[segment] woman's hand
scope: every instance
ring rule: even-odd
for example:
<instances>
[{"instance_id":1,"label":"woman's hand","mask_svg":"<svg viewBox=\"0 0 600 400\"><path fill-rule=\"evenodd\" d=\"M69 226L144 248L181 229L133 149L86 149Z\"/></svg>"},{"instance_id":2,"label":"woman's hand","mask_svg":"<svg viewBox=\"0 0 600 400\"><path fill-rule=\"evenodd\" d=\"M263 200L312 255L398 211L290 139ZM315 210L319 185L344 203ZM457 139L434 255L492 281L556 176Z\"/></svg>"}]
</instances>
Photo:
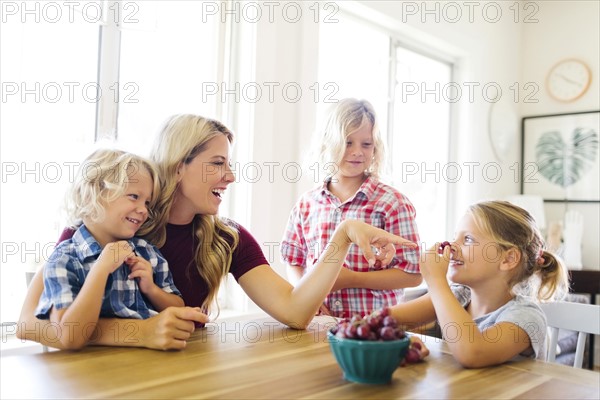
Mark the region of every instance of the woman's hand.
<instances>
[{"instance_id":1,"label":"woman's hand","mask_svg":"<svg viewBox=\"0 0 600 400\"><path fill-rule=\"evenodd\" d=\"M358 220L346 220L338 227L343 230L349 243L354 243L360 248L371 267L375 266L376 262L380 261L383 266L389 264L395 255L395 249L394 244L416 248L417 244L401 237L389 233L385 231L367 224ZM375 247L379 252L378 257L374 253L371 247Z\"/></svg>"},{"instance_id":2,"label":"woman's hand","mask_svg":"<svg viewBox=\"0 0 600 400\"><path fill-rule=\"evenodd\" d=\"M140 331L138 337L141 341L140 346L160 350L180 350L185 348L188 340L195 329L195 323L205 323L209 321L208 316L201 312L200 308L182 307L169 307L157 315L148 319L140 321Z\"/></svg>"},{"instance_id":3,"label":"woman's hand","mask_svg":"<svg viewBox=\"0 0 600 400\"><path fill-rule=\"evenodd\" d=\"M374 266L375 269L382 269L386 267L393 259L396 254L396 248L392 242L382 247L375 255L376 260Z\"/></svg>"}]
</instances>

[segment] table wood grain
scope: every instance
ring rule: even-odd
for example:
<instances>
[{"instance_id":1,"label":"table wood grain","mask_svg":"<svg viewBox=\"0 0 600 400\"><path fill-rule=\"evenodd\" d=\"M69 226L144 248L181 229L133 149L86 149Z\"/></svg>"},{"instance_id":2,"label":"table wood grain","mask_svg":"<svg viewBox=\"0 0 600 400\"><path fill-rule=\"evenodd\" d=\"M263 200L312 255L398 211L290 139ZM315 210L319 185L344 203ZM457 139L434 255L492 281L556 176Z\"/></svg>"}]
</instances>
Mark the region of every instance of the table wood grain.
<instances>
[{"instance_id":1,"label":"table wood grain","mask_svg":"<svg viewBox=\"0 0 600 400\"><path fill-rule=\"evenodd\" d=\"M490 368L464 369L452 357L443 341L436 338L421 336L432 352L426 362L399 368L394 373L392 383L384 385L366 385L344 381L341 371L328 347L325 332L335 322L325 317L316 317L306 331L291 330L268 317L217 321L194 333L185 350L165 352L136 348L90 347L78 352L56 351L41 354L4 356L1 360L1 398L223 398L227 399L254 398L304 398L308 399L365 398L400 398L423 399L448 398L491 398L600 399L600 373L531 360L516 361Z\"/></svg>"}]
</instances>

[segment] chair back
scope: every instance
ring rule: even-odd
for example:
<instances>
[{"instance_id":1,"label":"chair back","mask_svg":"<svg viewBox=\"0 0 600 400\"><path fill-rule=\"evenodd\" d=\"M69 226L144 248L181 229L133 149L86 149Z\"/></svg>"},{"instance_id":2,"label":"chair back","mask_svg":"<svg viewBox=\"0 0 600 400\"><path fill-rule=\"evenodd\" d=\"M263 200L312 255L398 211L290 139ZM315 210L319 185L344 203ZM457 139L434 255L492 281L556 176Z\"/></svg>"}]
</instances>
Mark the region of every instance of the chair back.
<instances>
[{"instance_id":1,"label":"chair back","mask_svg":"<svg viewBox=\"0 0 600 400\"><path fill-rule=\"evenodd\" d=\"M578 336L575 357L574 367L578 368L582 368L586 339L589 334L600 335L600 306L573 302L549 302L540 305L546 316L550 332L550 337L548 349L548 361L554 363L559 329L565 329L578 332ZM594 349L589 350L594 352Z\"/></svg>"}]
</instances>

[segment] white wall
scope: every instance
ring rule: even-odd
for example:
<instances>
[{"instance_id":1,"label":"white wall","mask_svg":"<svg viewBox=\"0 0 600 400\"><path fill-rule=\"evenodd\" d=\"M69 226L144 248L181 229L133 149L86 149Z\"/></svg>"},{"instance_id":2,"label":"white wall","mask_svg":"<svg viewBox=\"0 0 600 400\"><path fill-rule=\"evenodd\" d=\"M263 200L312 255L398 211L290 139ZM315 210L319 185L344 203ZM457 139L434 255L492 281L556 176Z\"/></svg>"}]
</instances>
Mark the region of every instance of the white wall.
<instances>
[{"instance_id":1,"label":"white wall","mask_svg":"<svg viewBox=\"0 0 600 400\"><path fill-rule=\"evenodd\" d=\"M600 82L599 78L600 66L600 2L592 1L545 1L541 5L538 15L539 23L525 25L523 31L522 61L523 81L538 83L542 89L539 93L539 102L521 104L521 116L529 116L600 110ZM548 72L553 65L564 58L577 58L585 62L592 71L592 81L589 89L581 98L569 103L562 103L550 97L543 86ZM600 269L600 207L598 203L589 204L573 203L566 204L546 203L546 217L548 221L561 221L567 208L581 212L584 217L583 252L583 264L585 269Z\"/></svg>"},{"instance_id":2,"label":"white wall","mask_svg":"<svg viewBox=\"0 0 600 400\"><path fill-rule=\"evenodd\" d=\"M470 100L466 92L456 106L453 141L457 144L452 150L454 160L460 163L475 163L474 181L468 180L468 167L463 170L464 178L454 185L455 203L449 205L451 227L468 204L486 198L499 198L519 192L520 186L515 174L520 164L521 144L520 120L521 116L598 109L598 3L580 1L536 1L537 9L526 8L529 2L455 2L455 8L445 8L443 2L419 2L368 1L352 2L337 2L341 9L346 9L374 22L404 41L435 49L456 62L457 75L452 80L466 88L466 84L477 85ZM314 125L315 104L308 87L317 81L317 65L318 25L313 22L314 12L308 8L311 4L304 3L303 18L291 24L276 13L273 21L259 23L257 27L257 82L266 81L284 83L297 82L303 89L303 97L296 103L278 99L273 103L258 102L254 134L260 134L260 141L255 144L251 159L261 162L272 161L281 163L301 162ZM289 211L300 194L314 183L305 179L293 184L282 177L280 169L273 182L262 181L253 185L251 229L262 243L280 241ZM592 87L580 101L566 106L549 99L543 86L546 72L557 60L568 56L578 56L586 60L594 72ZM587 268L597 268L599 264L598 245L598 223L585 226L584 261ZM503 132L504 149L496 159L488 134L489 119L492 107L500 118L491 125ZM586 220L598 221L598 204L572 206L585 212ZM526 83L534 83L540 89L533 97L538 103L524 103ZM488 96L493 95L493 90L483 93L482 88L487 84L502 89L501 100L494 105ZM547 219L551 221L562 217L563 208L547 204ZM278 272L284 273L276 251L272 260ZM527 16L538 22L523 23ZM463 15L455 23L457 10ZM496 14L498 4L501 8L501 16ZM518 88L519 99L514 100ZM502 175L495 180L497 171Z\"/></svg>"}]
</instances>

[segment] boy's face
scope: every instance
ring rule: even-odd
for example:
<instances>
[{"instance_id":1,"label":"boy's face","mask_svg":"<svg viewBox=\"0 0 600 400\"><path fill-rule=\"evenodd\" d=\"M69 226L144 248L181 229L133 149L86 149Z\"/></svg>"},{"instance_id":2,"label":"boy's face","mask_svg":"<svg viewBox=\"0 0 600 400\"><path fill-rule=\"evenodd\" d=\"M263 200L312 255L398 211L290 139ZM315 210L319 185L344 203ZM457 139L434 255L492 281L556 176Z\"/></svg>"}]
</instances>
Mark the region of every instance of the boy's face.
<instances>
[{"instance_id":1,"label":"boy's face","mask_svg":"<svg viewBox=\"0 0 600 400\"><path fill-rule=\"evenodd\" d=\"M128 182L124 193L116 199L110 202L103 204L105 208L105 216L104 220L98 223L86 223L87 227L101 245L104 246L108 243L126 239L133 237L147 219L149 214L148 206L152 197L153 181L150 174L143 168L139 168L128 174Z\"/></svg>"},{"instance_id":2,"label":"boy's face","mask_svg":"<svg viewBox=\"0 0 600 400\"><path fill-rule=\"evenodd\" d=\"M352 178L355 177L363 177L365 171L369 169L374 155L374 145L372 132L373 128L371 124L367 122L362 124L358 129L346 137L346 147L342 158L339 163L339 174L344 177Z\"/></svg>"}]
</instances>

